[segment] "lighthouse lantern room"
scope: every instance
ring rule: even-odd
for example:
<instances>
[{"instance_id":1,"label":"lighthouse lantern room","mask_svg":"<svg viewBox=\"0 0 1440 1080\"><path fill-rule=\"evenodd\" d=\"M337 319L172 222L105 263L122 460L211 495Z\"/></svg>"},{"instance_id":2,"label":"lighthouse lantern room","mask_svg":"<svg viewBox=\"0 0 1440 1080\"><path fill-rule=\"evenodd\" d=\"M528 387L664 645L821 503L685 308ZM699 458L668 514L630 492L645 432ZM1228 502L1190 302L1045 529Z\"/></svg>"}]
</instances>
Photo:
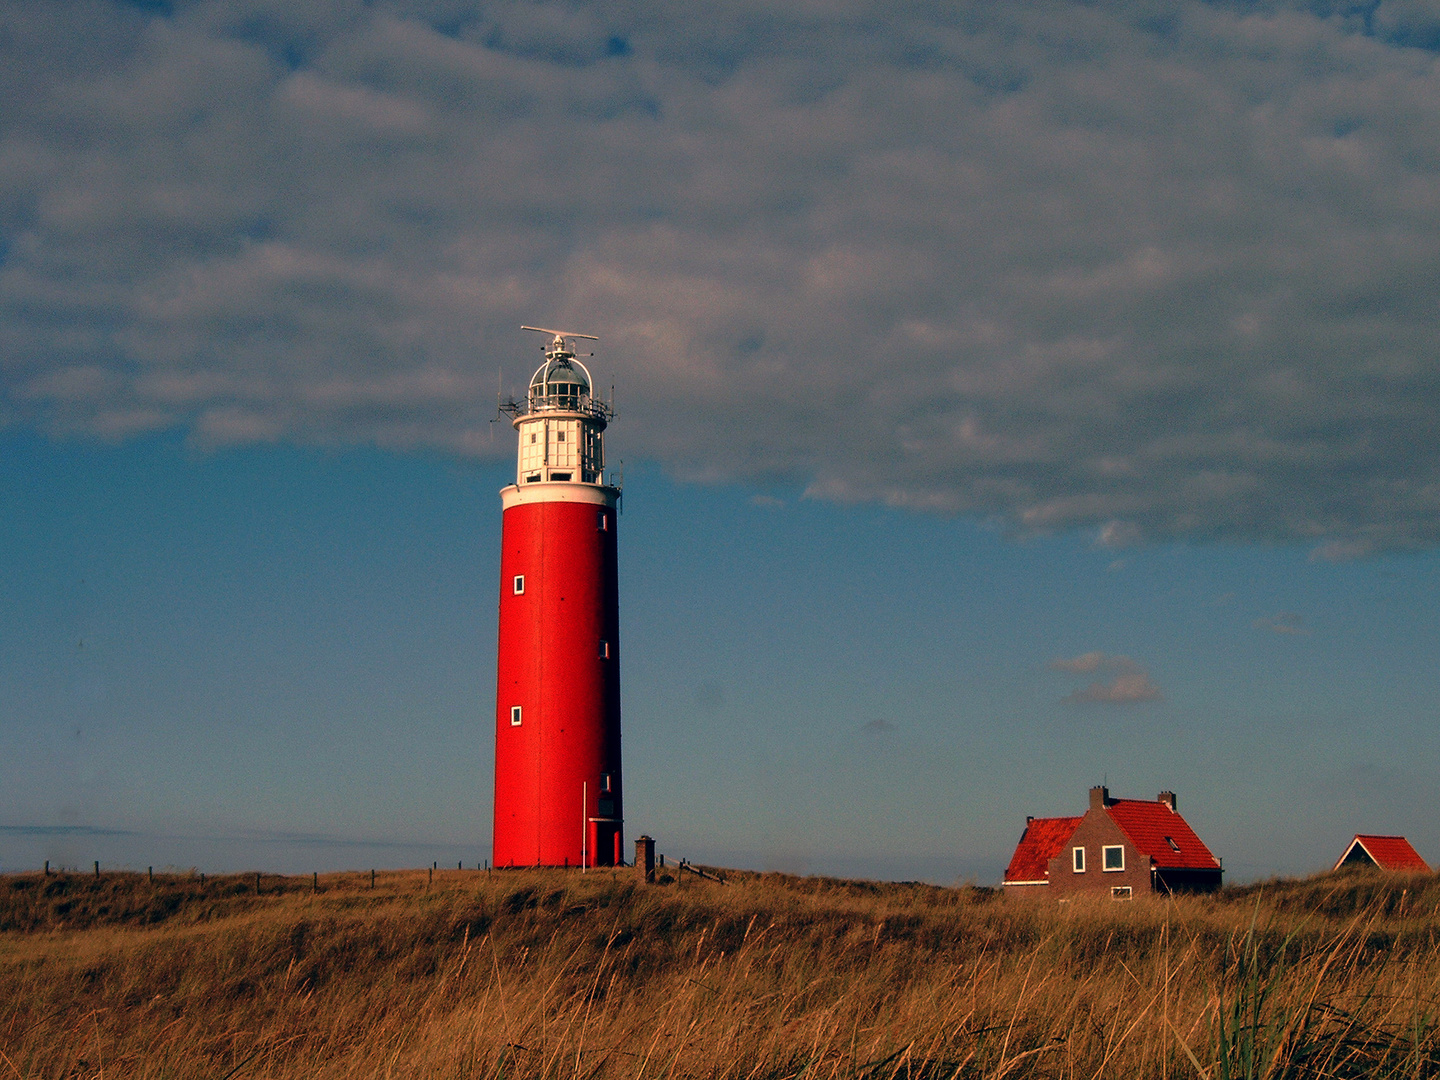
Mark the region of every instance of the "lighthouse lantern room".
<instances>
[{"instance_id":1,"label":"lighthouse lantern room","mask_svg":"<svg viewBox=\"0 0 1440 1080\"><path fill-rule=\"evenodd\" d=\"M544 360L531 379L525 399L500 402L518 434L517 482L501 490L503 511L496 706L496 747L493 858L495 866L608 866L622 863L623 829L621 776L616 519L620 487L605 482L603 436L614 410L595 396L589 370L577 357L572 342L593 336L524 326L550 336Z\"/></svg>"}]
</instances>

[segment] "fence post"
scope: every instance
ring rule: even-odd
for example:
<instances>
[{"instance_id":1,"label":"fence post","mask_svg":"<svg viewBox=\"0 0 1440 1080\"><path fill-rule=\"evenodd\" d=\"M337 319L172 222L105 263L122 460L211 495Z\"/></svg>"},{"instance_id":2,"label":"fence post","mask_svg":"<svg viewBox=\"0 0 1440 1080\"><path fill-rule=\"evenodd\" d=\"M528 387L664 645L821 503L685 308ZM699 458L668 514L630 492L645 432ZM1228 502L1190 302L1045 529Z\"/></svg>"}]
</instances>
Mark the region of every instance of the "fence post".
<instances>
[{"instance_id":1,"label":"fence post","mask_svg":"<svg viewBox=\"0 0 1440 1080\"><path fill-rule=\"evenodd\" d=\"M153 884L153 866L147 867L147 875L149 883Z\"/></svg>"},{"instance_id":2,"label":"fence post","mask_svg":"<svg viewBox=\"0 0 1440 1080\"><path fill-rule=\"evenodd\" d=\"M100 866L98 860L94 862L94 874L97 879L100 877Z\"/></svg>"},{"instance_id":3,"label":"fence post","mask_svg":"<svg viewBox=\"0 0 1440 1080\"><path fill-rule=\"evenodd\" d=\"M312 872L312 893L318 893L318 872Z\"/></svg>"}]
</instances>

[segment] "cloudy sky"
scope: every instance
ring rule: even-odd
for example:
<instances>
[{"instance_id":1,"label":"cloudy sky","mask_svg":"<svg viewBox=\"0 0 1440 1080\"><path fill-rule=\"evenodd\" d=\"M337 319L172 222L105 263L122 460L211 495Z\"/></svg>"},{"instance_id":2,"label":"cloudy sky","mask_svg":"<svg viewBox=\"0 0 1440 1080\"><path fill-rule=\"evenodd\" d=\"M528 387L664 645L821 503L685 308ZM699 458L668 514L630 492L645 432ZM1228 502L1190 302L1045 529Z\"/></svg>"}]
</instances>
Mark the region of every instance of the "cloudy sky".
<instances>
[{"instance_id":1,"label":"cloudy sky","mask_svg":"<svg viewBox=\"0 0 1440 1080\"><path fill-rule=\"evenodd\" d=\"M1406 832L1440 861L1440 828L1408 794L1438 782L1436 576L1440 521L1440 7L1431 0L1330 3L716 4L65 2L0 6L0 741L0 865L38 857L303 866L487 856L495 550L511 436L491 423L495 388L519 385L537 356L521 322L599 334L594 368L620 406L610 456L627 461L624 622L629 820L690 857L881 875L995 880L1025 815L1072 812L1092 781L1145 797L1169 786L1236 876L1304 871L1335 857L1354 830Z\"/></svg>"}]
</instances>

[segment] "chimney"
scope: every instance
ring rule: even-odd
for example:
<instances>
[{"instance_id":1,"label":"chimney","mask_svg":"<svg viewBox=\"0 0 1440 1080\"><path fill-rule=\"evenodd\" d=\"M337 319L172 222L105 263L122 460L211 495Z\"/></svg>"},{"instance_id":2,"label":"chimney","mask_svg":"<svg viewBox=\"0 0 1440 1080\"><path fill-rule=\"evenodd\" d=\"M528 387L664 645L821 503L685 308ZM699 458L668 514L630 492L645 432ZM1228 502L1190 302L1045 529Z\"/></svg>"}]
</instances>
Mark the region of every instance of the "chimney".
<instances>
[{"instance_id":1,"label":"chimney","mask_svg":"<svg viewBox=\"0 0 1440 1080\"><path fill-rule=\"evenodd\" d=\"M643 835L635 839L635 865L638 879L643 883L655 883L655 841L647 835Z\"/></svg>"},{"instance_id":2,"label":"chimney","mask_svg":"<svg viewBox=\"0 0 1440 1080\"><path fill-rule=\"evenodd\" d=\"M1161 791L1156 799L1167 806L1173 812L1177 812L1177 799L1175 793L1171 791Z\"/></svg>"},{"instance_id":3,"label":"chimney","mask_svg":"<svg viewBox=\"0 0 1440 1080\"><path fill-rule=\"evenodd\" d=\"M1090 800L1089 804L1091 809L1105 809L1110 803L1108 787L1104 786L1097 786L1090 789L1089 794Z\"/></svg>"}]
</instances>

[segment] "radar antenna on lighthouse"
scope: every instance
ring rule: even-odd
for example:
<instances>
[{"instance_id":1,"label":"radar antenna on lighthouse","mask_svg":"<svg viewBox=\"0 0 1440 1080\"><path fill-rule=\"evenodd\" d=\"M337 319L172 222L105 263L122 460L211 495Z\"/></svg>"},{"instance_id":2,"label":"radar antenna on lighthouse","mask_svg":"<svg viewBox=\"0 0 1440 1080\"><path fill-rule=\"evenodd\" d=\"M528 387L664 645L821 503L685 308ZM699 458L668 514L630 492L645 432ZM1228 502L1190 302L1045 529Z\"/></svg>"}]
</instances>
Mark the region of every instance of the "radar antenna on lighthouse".
<instances>
[{"instance_id":1,"label":"radar antenna on lighthouse","mask_svg":"<svg viewBox=\"0 0 1440 1080\"><path fill-rule=\"evenodd\" d=\"M522 326L522 330L539 332L552 335L554 339L552 344L556 347L563 348L565 338L575 338L596 341L600 340L596 336L567 331L561 331L538 327Z\"/></svg>"},{"instance_id":2,"label":"radar antenna on lighthouse","mask_svg":"<svg viewBox=\"0 0 1440 1080\"><path fill-rule=\"evenodd\" d=\"M516 482L501 490L503 514L497 669L495 805L493 859L495 867L617 865L623 861L616 517L620 488L605 482L603 433L615 412L594 394L591 374L568 343L571 339L599 340L593 335L524 326L553 338L524 398L499 402L518 434Z\"/></svg>"}]
</instances>

